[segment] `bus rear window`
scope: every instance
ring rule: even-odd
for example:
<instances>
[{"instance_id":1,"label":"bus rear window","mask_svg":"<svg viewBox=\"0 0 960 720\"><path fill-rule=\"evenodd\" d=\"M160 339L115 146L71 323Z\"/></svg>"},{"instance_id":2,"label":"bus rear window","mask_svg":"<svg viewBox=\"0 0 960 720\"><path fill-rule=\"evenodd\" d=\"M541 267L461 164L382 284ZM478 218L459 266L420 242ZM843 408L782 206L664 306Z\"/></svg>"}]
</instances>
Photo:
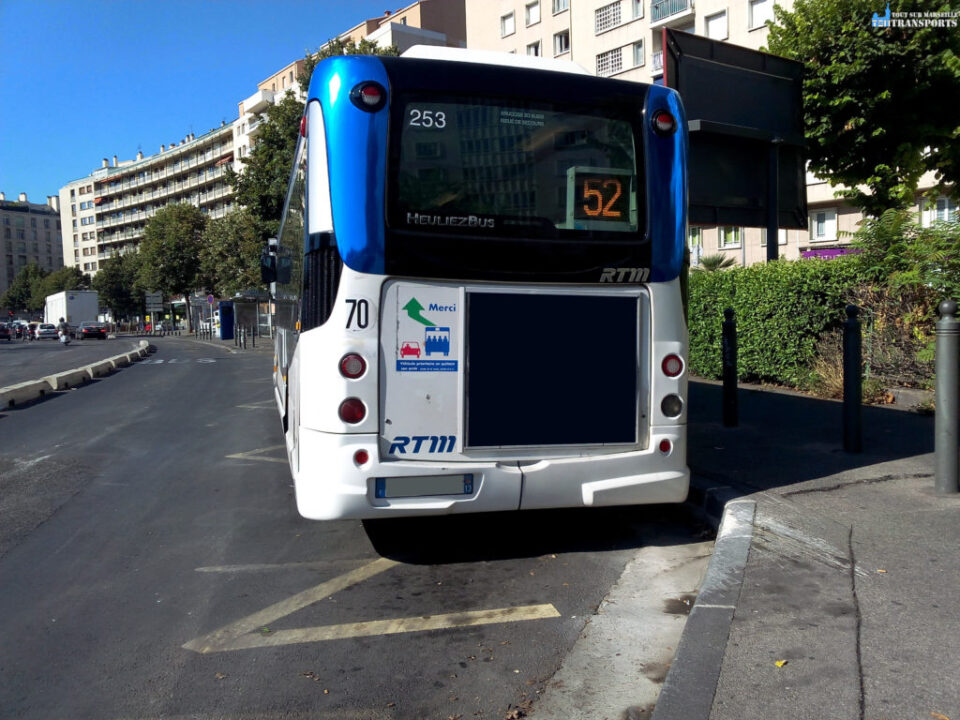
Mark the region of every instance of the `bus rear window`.
<instances>
[{"instance_id":1,"label":"bus rear window","mask_svg":"<svg viewBox=\"0 0 960 720\"><path fill-rule=\"evenodd\" d=\"M583 236L585 230L635 234L639 228L636 149L631 124L623 119L514 104L492 104L479 101L431 102L407 99L393 119L399 126L399 138L394 137L393 170L396 181L390 223L396 230L540 237Z\"/></svg>"}]
</instances>

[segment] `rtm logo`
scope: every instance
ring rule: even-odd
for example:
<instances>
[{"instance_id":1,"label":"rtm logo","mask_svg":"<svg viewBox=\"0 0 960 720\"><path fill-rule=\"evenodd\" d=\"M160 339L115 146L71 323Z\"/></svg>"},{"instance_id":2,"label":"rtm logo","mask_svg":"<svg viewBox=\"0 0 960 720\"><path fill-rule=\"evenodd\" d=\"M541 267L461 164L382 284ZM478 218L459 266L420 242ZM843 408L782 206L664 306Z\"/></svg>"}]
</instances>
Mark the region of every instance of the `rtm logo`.
<instances>
[{"instance_id":1,"label":"rtm logo","mask_svg":"<svg viewBox=\"0 0 960 720\"><path fill-rule=\"evenodd\" d=\"M604 268L600 278L600 283L646 282L649 278L650 272L649 268L625 267L627 268Z\"/></svg>"},{"instance_id":2,"label":"rtm logo","mask_svg":"<svg viewBox=\"0 0 960 720\"><path fill-rule=\"evenodd\" d=\"M406 454L408 446L413 442L413 447L409 450L413 454L422 452L431 453L452 453L456 444L456 437L452 435L448 436L397 436L391 442L391 446L389 450L389 454ZM429 440L429 448L424 448L425 442Z\"/></svg>"}]
</instances>

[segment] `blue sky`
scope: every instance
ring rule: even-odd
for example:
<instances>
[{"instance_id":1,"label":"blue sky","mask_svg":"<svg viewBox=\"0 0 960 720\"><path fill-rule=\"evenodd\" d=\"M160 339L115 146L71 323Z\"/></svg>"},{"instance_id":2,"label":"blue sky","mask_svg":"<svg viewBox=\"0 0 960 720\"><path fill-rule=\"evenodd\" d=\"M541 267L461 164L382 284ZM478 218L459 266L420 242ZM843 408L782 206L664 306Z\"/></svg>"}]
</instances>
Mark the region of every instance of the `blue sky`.
<instances>
[{"instance_id":1,"label":"blue sky","mask_svg":"<svg viewBox=\"0 0 960 720\"><path fill-rule=\"evenodd\" d=\"M200 135L237 117L237 103L255 92L257 83L359 22L408 5L410 0L393 3L382 0L0 0L0 188L11 201L24 191L31 202L43 203L64 185L100 167L102 158L134 159L139 148L147 155L158 153L161 144L178 142L191 132Z\"/></svg>"}]
</instances>

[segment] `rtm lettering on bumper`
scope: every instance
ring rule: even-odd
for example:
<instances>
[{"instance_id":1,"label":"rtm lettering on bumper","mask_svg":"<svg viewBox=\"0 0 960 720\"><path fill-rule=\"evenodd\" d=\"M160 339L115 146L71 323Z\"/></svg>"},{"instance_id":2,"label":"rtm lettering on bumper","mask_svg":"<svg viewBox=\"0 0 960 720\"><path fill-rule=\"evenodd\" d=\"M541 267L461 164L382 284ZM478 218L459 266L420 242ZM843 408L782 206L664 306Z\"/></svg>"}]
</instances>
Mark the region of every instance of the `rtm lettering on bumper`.
<instances>
[{"instance_id":1,"label":"rtm lettering on bumper","mask_svg":"<svg viewBox=\"0 0 960 720\"><path fill-rule=\"evenodd\" d=\"M456 436L450 435L448 436L398 436L393 439L388 454L407 454L408 450L411 454L424 453L452 453L456 445Z\"/></svg>"}]
</instances>

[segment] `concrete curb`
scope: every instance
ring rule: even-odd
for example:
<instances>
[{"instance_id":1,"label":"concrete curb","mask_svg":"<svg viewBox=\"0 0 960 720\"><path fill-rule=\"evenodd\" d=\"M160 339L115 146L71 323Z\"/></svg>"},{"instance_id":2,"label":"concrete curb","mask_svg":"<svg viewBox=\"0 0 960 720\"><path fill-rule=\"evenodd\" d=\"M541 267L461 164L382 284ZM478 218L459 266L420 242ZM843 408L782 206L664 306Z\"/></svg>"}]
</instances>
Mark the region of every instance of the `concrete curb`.
<instances>
[{"instance_id":1,"label":"concrete curb","mask_svg":"<svg viewBox=\"0 0 960 720\"><path fill-rule=\"evenodd\" d=\"M732 489L722 486L711 487L699 484L691 489L690 502L716 527L716 517L721 517L715 547L697 598L683 631L680 642L656 704L651 720L709 720L734 613L738 602L751 543L756 505L754 501L733 499L738 496Z\"/></svg>"},{"instance_id":2,"label":"concrete curb","mask_svg":"<svg viewBox=\"0 0 960 720\"><path fill-rule=\"evenodd\" d=\"M152 348L147 341L141 340L136 350L118 355L78 368L50 375L38 380L28 381L0 388L0 409L9 408L43 398L50 393L77 387L93 379L105 376L120 367L124 367L147 355Z\"/></svg>"}]
</instances>

